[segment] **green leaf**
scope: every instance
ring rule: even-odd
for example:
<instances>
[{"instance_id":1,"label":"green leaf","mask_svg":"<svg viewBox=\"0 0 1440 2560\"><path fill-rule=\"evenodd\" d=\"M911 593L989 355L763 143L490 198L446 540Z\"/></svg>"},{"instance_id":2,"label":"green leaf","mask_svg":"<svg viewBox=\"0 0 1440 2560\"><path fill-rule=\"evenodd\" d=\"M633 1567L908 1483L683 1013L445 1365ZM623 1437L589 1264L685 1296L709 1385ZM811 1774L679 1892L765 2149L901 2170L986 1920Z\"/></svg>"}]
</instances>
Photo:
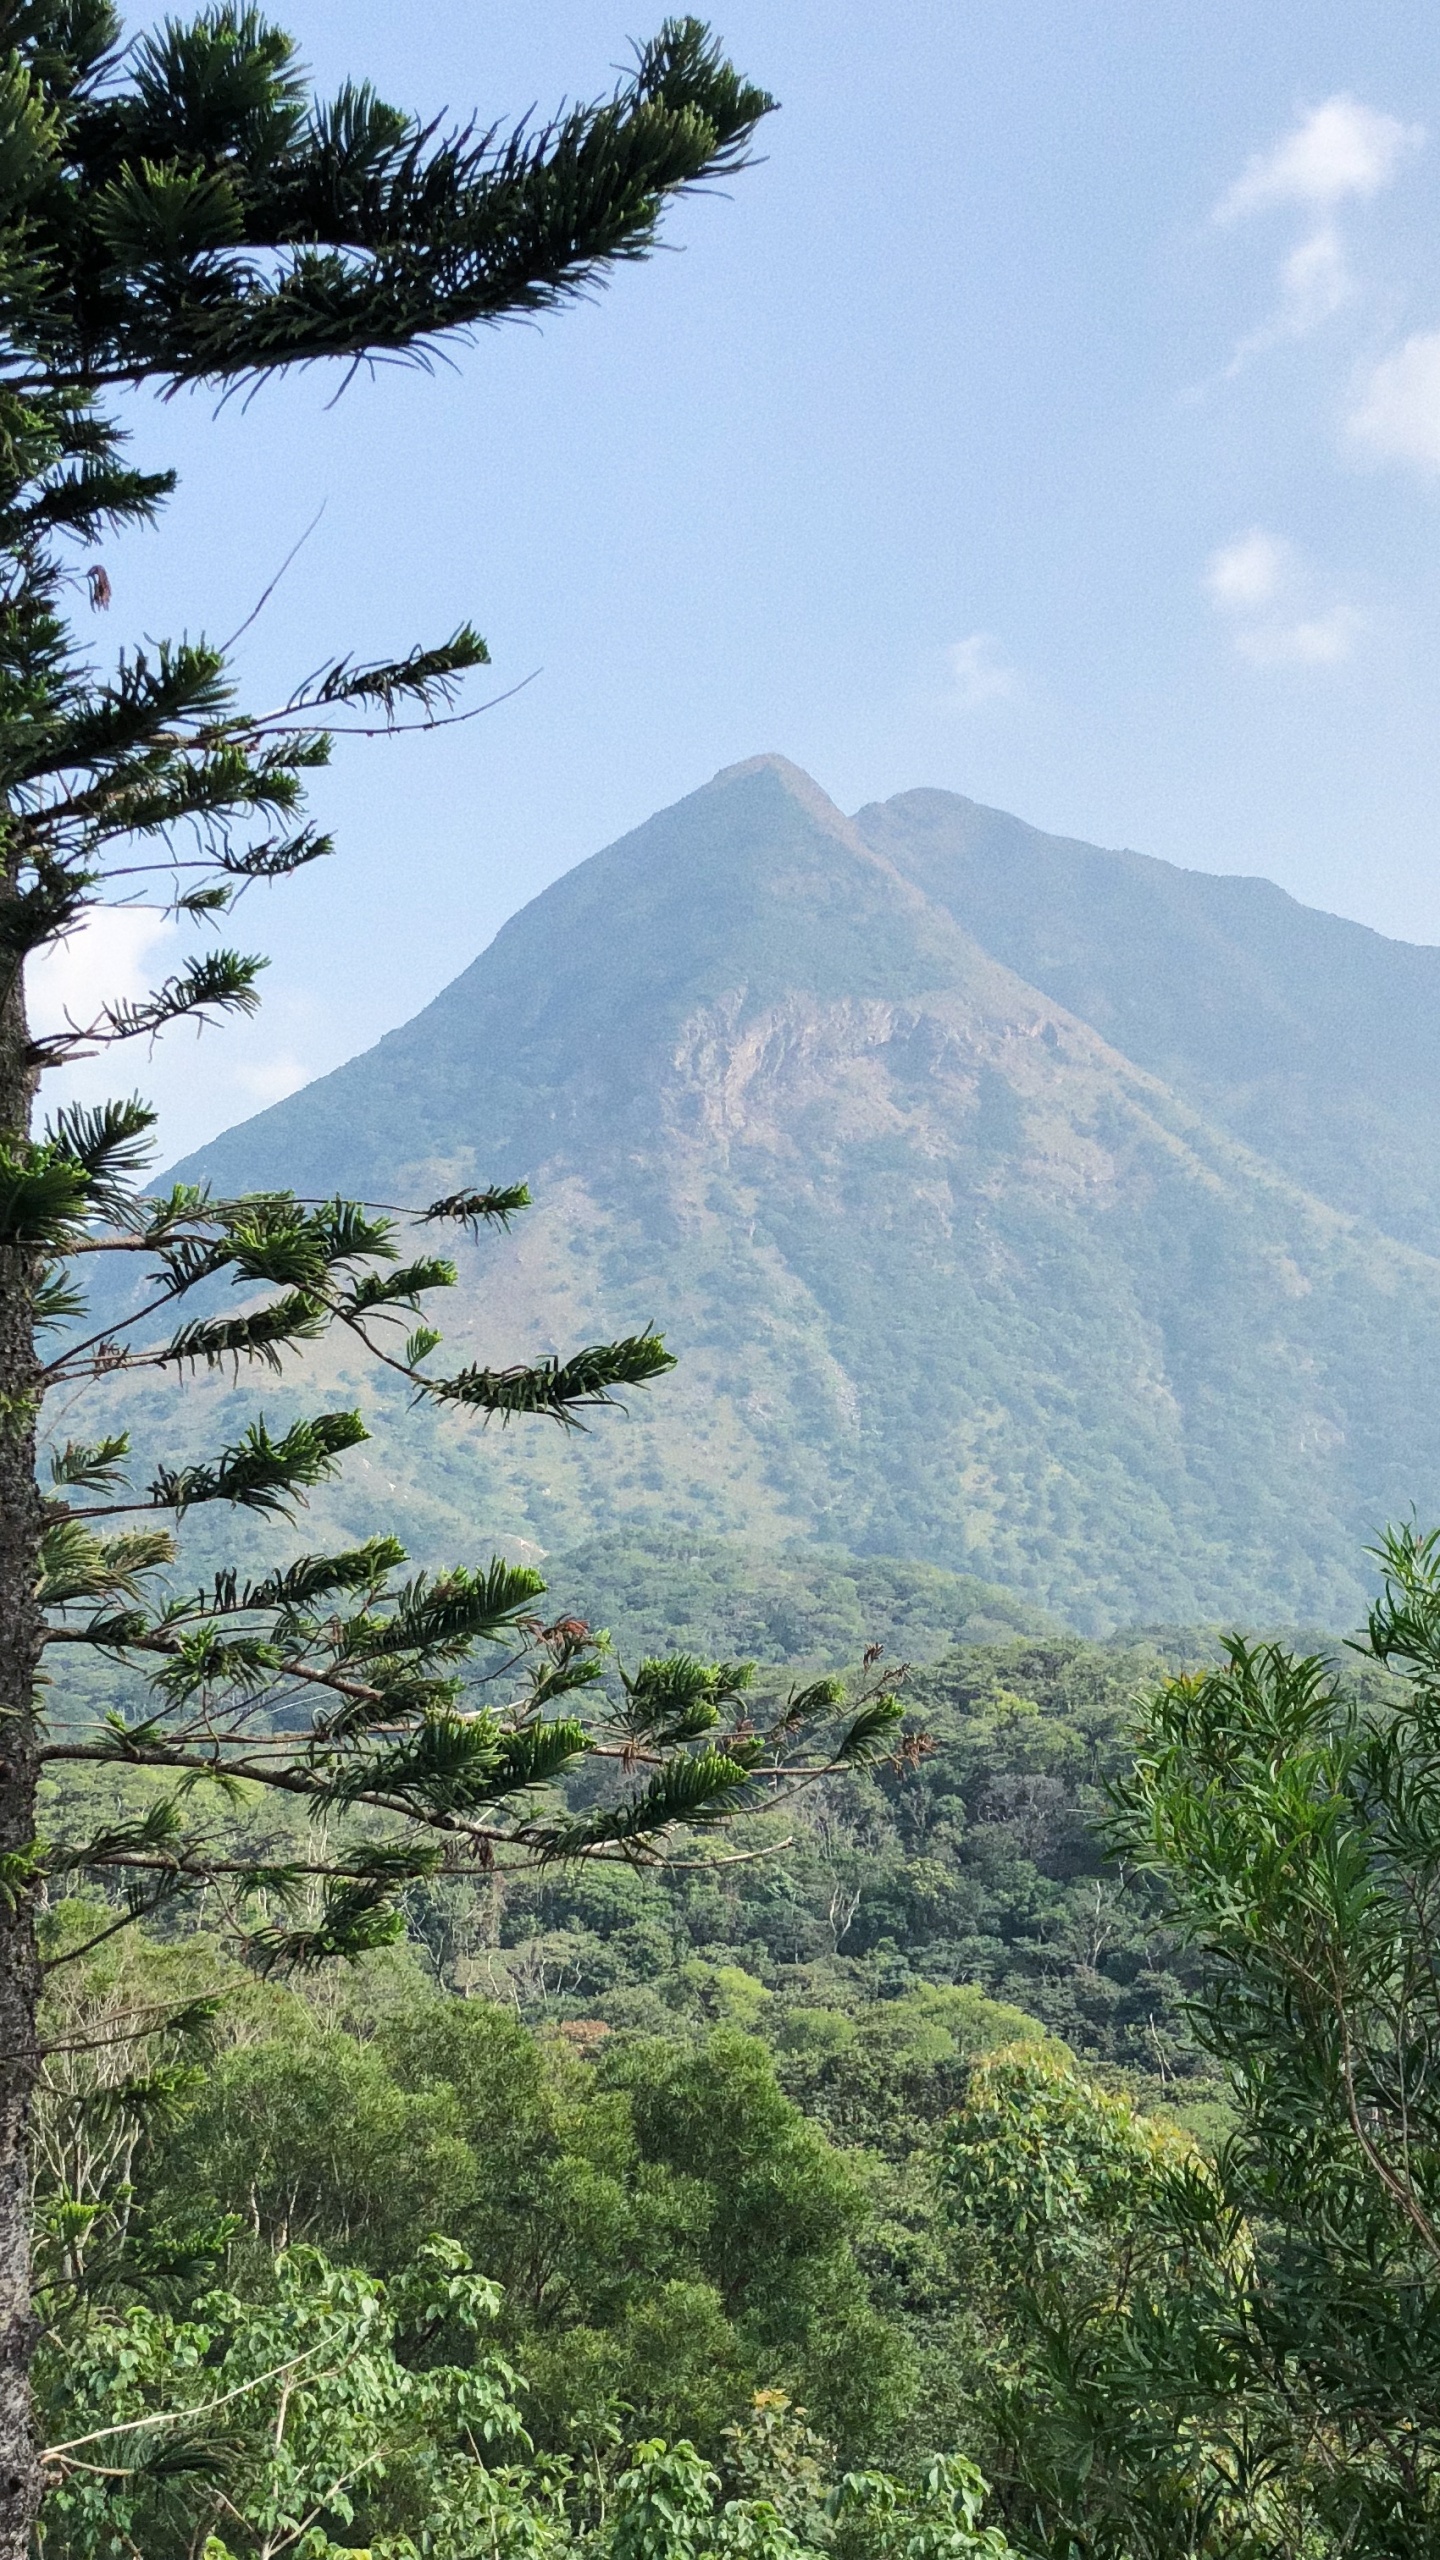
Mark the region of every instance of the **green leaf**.
<instances>
[{"instance_id":1,"label":"green leaf","mask_svg":"<svg viewBox=\"0 0 1440 2560\"><path fill-rule=\"evenodd\" d=\"M385 1273L366 1273L356 1280L339 1303L349 1312L358 1315L389 1306L414 1310L421 1295L433 1289L454 1287L458 1276L454 1263L439 1257L428 1257Z\"/></svg>"},{"instance_id":2,"label":"green leaf","mask_svg":"<svg viewBox=\"0 0 1440 2560\"><path fill-rule=\"evenodd\" d=\"M359 1548L328 1556L304 1556L287 1566L220 1599L218 1585L215 1605L233 1608L298 1612L335 1595L378 1587L390 1572L406 1561L406 1551L397 1539L382 1536Z\"/></svg>"},{"instance_id":3,"label":"green leaf","mask_svg":"<svg viewBox=\"0 0 1440 2560\"><path fill-rule=\"evenodd\" d=\"M391 717L405 704L436 712L454 703L461 675L491 664L486 642L468 625L462 625L448 642L432 647L417 646L402 660L358 665L348 659L334 663L300 698L305 704L374 707Z\"/></svg>"},{"instance_id":4,"label":"green leaf","mask_svg":"<svg viewBox=\"0 0 1440 2560\"><path fill-rule=\"evenodd\" d=\"M283 1367L283 1351L322 1336L330 1320L329 1310L312 1295L298 1290L240 1317L191 1320L150 1356L157 1366L204 1365L213 1369L228 1361L257 1360L277 1372Z\"/></svg>"},{"instance_id":5,"label":"green leaf","mask_svg":"<svg viewBox=\"0 0 1440 2560\"><path fill-rule=\"evenodd\" d=\"M187 168L143 159L123 169L95 198L90 219L115 264L136 268L180 266L234 244L244 237L244 216L235 185L224 171Z\"/></svg>"},{"instance_id":6,"label":"green leaf","mask_svg":"<svg viewBox=\"0 0 1440 2560\"><path fill-rule=\"evenodd\" d=\"M91 1204L105 1212L128 1203L135 1179L152 1157L156 1113L137 1096L91 1106L76 1104L59 1109L47 1125L45 1142L83 1167L89 1179Z\"/></svg>"},{"instance_id":7,"label":"green leaf","mask_svg":"<svg viewBox=\"0 0 1440 2560\"><path fill-rule=\"evenodd\" d=\"M214 1013L254 1014L260 1001L256 980L267 961L226 949L203 956L162 982L149 996L139 1000L118 999L101 1007L97 1037L109 1042L154 1034L179 1019L202 1018Z\"/></svg>"},{"instance_id":8,"label":"green leaf","mask_svg":"<svg viewBox=\"0 0 1440 2560\"><path fill-rule=\"evenodd\" d=\"M35 1249L61 1248L73 1238L91 1203L91 1181L86 1167L52 1144L21 1146L0 1142L0 1244Z\"/></svg>"},{"instance_id":9,"label":"green leaf","mask_svg":"<svg viewBox=\"0 0 1440 2560\"><path fill-rule=\"evenodd\" d=\"M643 1660L633 1675L621 1674L626 1706L621 1721L624 1730L660 1749L698 1738L718 1722L722 1707L736 1702L749 1688L755 1668L752 1664L707 1663L687 1654Z\"/></svg>"}]
</instances>

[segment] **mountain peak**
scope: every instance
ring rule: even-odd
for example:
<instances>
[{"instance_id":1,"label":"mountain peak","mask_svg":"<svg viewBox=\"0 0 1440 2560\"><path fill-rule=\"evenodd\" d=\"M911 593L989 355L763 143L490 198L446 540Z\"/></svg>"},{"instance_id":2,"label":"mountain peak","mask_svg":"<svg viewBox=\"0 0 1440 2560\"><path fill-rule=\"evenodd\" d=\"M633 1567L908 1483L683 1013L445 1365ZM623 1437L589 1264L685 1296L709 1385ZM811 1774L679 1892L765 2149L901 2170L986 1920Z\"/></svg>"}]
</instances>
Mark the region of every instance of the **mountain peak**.
<instances>
[{"instance_id":1,"label":"mountain peak","mask_svg":"<svg viewBox=\"0 0 1440 2560\"><path fill-rule=\"evenodd\" d=\"M843 814L810 774L779 752L765 751L741 760L718 770L707 787L712 790L723 788L763 773L772 774L792 796L816 813L841 818Z\"/></svg>"},{"instance_id":2,"label":"mountain peak","mask_svg":"<svg viewBox=\"0 0 1440 2560\"><path fill-rule=\"evenodd\" d=\"M717 770L711 781L711 788L740 780L754 773L765 771L772 772L793 788L804 794L811 794L831 805L817 782L802 768L778 751L762 751Z\"/></svg>"},{"instance_id":3,"label":"mountain peak","mask_svg":"<svg viewBox=\"0 0 1440 2560\"><path fill-rule=\"evenodd\" d=\"M728 792L760 776L771 776L789 800L822 829L844 842L849 850L870 862L880 858L888 872L894 870L885 854L867 844L851 818L844 813L810 774L779 752L764 752L720 769L705 788L708 793Z\"/></svg>"}]
</instances>

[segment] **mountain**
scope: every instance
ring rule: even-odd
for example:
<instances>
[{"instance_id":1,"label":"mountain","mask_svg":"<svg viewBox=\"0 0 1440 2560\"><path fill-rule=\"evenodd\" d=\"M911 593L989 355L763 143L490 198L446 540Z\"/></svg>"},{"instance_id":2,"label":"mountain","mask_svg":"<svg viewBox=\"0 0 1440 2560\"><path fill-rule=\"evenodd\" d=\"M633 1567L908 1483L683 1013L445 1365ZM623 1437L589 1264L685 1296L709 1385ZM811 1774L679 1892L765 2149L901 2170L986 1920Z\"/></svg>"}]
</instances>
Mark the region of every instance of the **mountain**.
<instances>
[{"instance_id":1,"label":"mountain","mask_svg":"<svg viewBox=\"0 0 1440 2560\"><path fill-rule=\"evenodd\" d=\"M1364 1596L1360 1548L1389 1514L1440 1513L1440 958L1299 907L1268 883L1216 878L1052 838L946 793L911 793L848 820L795 768L766 756L734 768L552 885L423 1013L363 1056L237 1128L178 1169L227 1189L263 1184L416 1199L471 1179L529 1178L539 1203L508 1240L465 1254L450 1338L490 1358L659 1320L682 1361L677 1376L583 1438L498 1433L397 1408L335 1502L347 1531L401 1511L417 1548L522 1539L549 1551L624 1527L897 1555L1008 1585L1082 1624L1226 1618L1348 1624ZM201 1429L214 1384L181 1427Z\"/></svg>"},{"instance_id":2,"label":"mountain","mask_svg":"<svg viewBox=\"0 0 1440 2560\"><path fill-rule=\"evenodd\" d=\"M1015 971L1084 1020L1207 1117L1325 1199L1433 1252L1440 1251L1440 949L1396 942L1356 924L1302 906L1268 880L1186 871L1155 859L1055 838L956 795L924 789L860 811L857 831Z\"/></svg>"}]
</instances>

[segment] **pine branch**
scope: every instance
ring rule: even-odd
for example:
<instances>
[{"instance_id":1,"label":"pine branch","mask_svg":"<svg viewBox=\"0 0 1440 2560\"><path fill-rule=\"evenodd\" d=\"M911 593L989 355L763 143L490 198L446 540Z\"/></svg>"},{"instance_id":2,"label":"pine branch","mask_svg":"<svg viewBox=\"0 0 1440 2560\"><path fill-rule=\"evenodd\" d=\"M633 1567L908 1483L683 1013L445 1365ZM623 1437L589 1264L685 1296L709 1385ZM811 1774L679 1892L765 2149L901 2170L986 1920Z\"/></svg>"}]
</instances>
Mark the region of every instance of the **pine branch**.
<instances>
[{"instance_id":1,"label":"pine branch","mask_svg":"<svg viewBox=\"0 0 1440 2560\"><path fill-rule=\"evenodd\" d=\"M683 1654L645 1660L634 1675L621 1674L624 1706L617 1725L633 1741L645 1741L653 1750L662 1751L696 1739L716 1726L723 1706L737 1704L752 1684L753 1664L708 1664L692 1656Z\"/></svg>"},{"instance_id":2,"label":"pine branch","mask_svg":"<svg viewBox=\"0 0 1440 2560\"><path fill-rule=\"evenodd\" d=\"M343 1657L373 1662L385 1656L415 1653L430 1659L468 1654L476 1643L494 1640L512 1629L546 1586L534 1568L516 1567L496 1558L481 1574L459 1568L433 1579L422 1573L396 1595L390 1614L382 1620L369 1613L345 1625L342 1641Z\"/></svg>"},{"instance_id":3,"label":"pine branch","mask_svg":"<svg viewBox=\"0 0 1440 2560\"><path fill-rule=\"evenodd\" d=\"M15 346L40 353L51 370L11 376L22 397L71 367L89 388L145 378L239 380L322 358L431 362L438 342L508 316L554 308L594 288L612 267L650 252L666 201L743 167L753 132L774 102L733 70L698 20L669 20L612 98L512 132L466 129L443 136L350 87L327 108L311 106L256 21L214 21L141 39L128 86L95 100L46 102L39 112L57 116L52 141L29 140L17 105L16 149L38 183L23 233L29 262L0 268L0 323ZM205 43L230 47L224 83L196 67ZM229 122L220 99L244 95L248 108Z\"/></svg>"},{"instance_id":4,"label":"pine branch","mask_svg":"<svg viewBox=\"0 0 1440 2560\"><path fill-rule=\"evenodd\" d=\"M216 1501L288 1518L309 1489L335 1475L339 1456L370 1437L357 1411L341 1411L295 1422L278 1440L272 1438L262 1417L250 1426L241 1439L212 1463L158 1471L150 1486L150 1507L172 1511L178 1519L198 1505Z\"/></svg>"},{"instance_id":5,"label":"pine branch","mask_svg":"<svg viewBox=\"0 0 1440 2560\"><path fill-rule=\"evenodd\" d=\"M507 1231L511 1217L532 1205L532 1196L527 1186L522 1184L478 1190L466 1190L442 1197L418 1215L421 1223L446 1222L458 1224L473 1235L478 1235L482 1226L494 1224Z\"/></svg>"},{"instance_id":6,"label":"pine branch","mask_svg":"<svg viewBox=\"0 0 1440 2560\"><path fill-rule=\"evenodd\" d=\"M601 1846L616 1847L636 1856L652 1851L655 1840L678 1825L696 1829L716 1822L737 1811L749 1787L749 1772L733 1757L711 1750L691 1756L681 1754L658 1770L647 1786L621 1803L578 1819L568 1818L534 1826L524 1835L541 1865L587 1856Z\"/></svg>"},{"instance_id":7,"label":"pine branch","mask_svg":"<svg viewBox=\"0 0 1440 2560\"><path fill-rule=\"evenodd\" d=\"M676 1366L658 1334L648 1331L613 1344L590 1346L566 1361L550 1355L536 1363L499 1370L470 1367L445 1380L418 1379L422 1392L442 1403L456 1404L507 1420L518 1415L543 1415L568 1427L583 1428L580 1413L618 1403L616 1389L647 1384Z\"/></svg>"},{"instance_id":8,"label":"pine branch","mask_svg":"<svg viewBox=\"0 0 1440 2560\"><path fill-rule=\"evenodd\" d=\"M241 880L274 880L287 877L314 861L327 858L334 852L334 839L328 834L307 825L289 838L272 838L239 851L223 846L214 857L222 869Z\"/></svg>"},{"instance_id":9,"label":"pine branch","mask_svg":"<svg viewBox=\"0 0 1440 2560\"><path fill-rule=\"evenodd\" d=\"M355 1753L331 1781L331 1799L338 1804L381 1801L427 1820L465 1815L503 1800L552 1776L587 1749L588 1737L582 1724L568 1720L533 1725L518 1733L507 1733L489 1717L438 1714L425 1719L414 1733L381 1751L367 1749Z\"/></svg>"},{"instance_id":10,"label":"pine branch","mask_svg":"<svg viewBox=\"0 0 1440 2560\"><path fill-rule=\"evenodd\" d=\"M260 1001L255 981L267 961L223 949L200 958L165 982L148 997L137 1002L119 1000L102 1008L95 1025L81 1036L89 1043L107 1045L157 1032L173 1022L188 1017L206 1018L218 1012L255 1013ZM41 1044L48 1051L54 1044Z\"/></svg>"},{"instance_id":11,"label":"pine branch","mask_svg":"<svg viewBox=\"0 0 1440 2560\"><path fill-rule=\"evenodd\" d=\"M348 659L337 661L292 698L285 714L313 708L356 705L380 708L389 719L402 703L414 703L427 710L454 704L462 675L491 664L489 652L484 640L468 625L462 625L448 642L427 648L417 645L403 660L358 665Z\"/></svg>"},{"instance_id":12,"label":"pine branch","mask_svg":"<svg viewBox=\"0 0 1440 2560\"><path fill-rule=\"evenodd\" d=\"M131 1532L109 1540L98 1539L77 1517L50 1522L41 1534L37 1597L42 1607L61 1607L101 1597L137 1595L145 1575L174 1558L174 1543L168 1533L160 1531Z\"/></svg>"},{"instance_id":13,"label":"pine branch","mask_svg":"<svg viewBox=\"0 0 1440 2560\"><path fill-rule=\"evenodd\" d=\"M287 1617L316 1603L359 1590L378 1591L389 1572L406 1561L406 1551L397 1539L382 1536L357 1549L329 1556L305 1556L270 1575L237 1589L234 1574L218 1579L211 1605L225 1610L276 1611Z\"/></svg>"},{"instance_id":14,"label":"pine branch","mask_svg":"<svg viewBox=\"0 0 1440 2560\"><path fill-rule=\"evenodd\" d=\"M93 1106L75 1104L60 1108L46 1125L45 1143L80 1166L88 1178L89 1205L94 1213L112 1217L127 1206L134 1180L152 1157L156 1113L137 1096Z\"/></svg>"},{"instance_id":15,"label":"pine branch","mask_svg":"<svg viewBox=\"0 0 1440 2560\"><path fill-rule=\"evenodd\" d=\"M92 1444L67 1442L62 1450L51 1454L51 1476L54 1483L97 1491L126 1481L124 1463L130 1454L129 1433L121 1433Z\"/></svg>"},{"instance_id":16,"label":"pine branch","mask_svg":"<svg viewBox=\"0 0 1440 2560\"><path fill-rule=\"evenodd\" d=\"M321 1338L329 1316L322 1302L299 1290L246 1315L230 1318L196 1319L181 1328L168 1343L152 1351L132 1354L132 1365L175 1366L203 1364L214 1369L228 1361L259 1360L278 1373L284 1350Z\"/></svg>"}]
</instances>

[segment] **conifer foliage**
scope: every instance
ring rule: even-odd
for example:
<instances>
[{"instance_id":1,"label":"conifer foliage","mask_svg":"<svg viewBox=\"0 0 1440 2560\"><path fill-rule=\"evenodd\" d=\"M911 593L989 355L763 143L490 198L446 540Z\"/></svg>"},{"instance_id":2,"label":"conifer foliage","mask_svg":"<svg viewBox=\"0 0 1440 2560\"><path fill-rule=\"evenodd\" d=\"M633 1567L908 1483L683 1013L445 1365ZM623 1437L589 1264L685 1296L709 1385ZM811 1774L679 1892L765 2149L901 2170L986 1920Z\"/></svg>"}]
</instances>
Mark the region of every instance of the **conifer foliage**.
<instances>
[{"instance_id":1,"label":"conifer foliage","mask_svg":"<svg viewBox=\"0 0 1440 2560\"><path fill-rule=\"evenodd\" d=\"M136 1100L33 1116L44 1074L166 1029L253 1009L259 961L219 940L138 1001L117 998L42 1038L26 1023L24 963L102 907L138 900L218 923L248 887L285 878L331 849L304 812L304 786L337 731L438 721L487 650L471 628L383 664L339 658L275 707L242 708L220 652L199 640L146 647L97 672L68 628L70 590L106 601L104 570L83 556L108 528L152 520L173 483L128 464L106 385L238 384L314 360L416 360L479 323L557 306L649 248L668 198L740 165L769 99L738 76L697 21L667 24L611 98L515 129L425 127L353 83L326 105L312 98L289 39L250 10L219 8L126 45L106 0L19 0L0 9L0 1761L0 2560L25 2550L36 2491L25 2384L32 2334L25 2238L25 2121L36 2066L34 1902L57 1872L108 1880L120 1918L202 1890L263 1967L357 1952L396 1930L398 1897L416 1876L517 1857L651 1856L676 1822L693 1828L884 1745L894 1702L863 1697L846 1724L826 1683L759 1725L745 1713L744 1670L674 1658L631 1679L610 1717L576 1712L604 1665L578 1621L542 1622L538 1576L495 1562L411 1575L394 1540L215 1575L198 1591L172 1572L174 1524L208 1504L286 1519L365 1432L355 1411L320 1412L275 1432L258 1416L205 1462L140 1467L121 1433L48 1445L45 1398L123 1374L182 1381L202 1368L264 1373L337 1330L403 1376L421 1402L571 1426L671 1365L653 1332L524 1366L444 1368L429 1306L453 1276L444 1238L505 1223L527 1195L479 1188L397 1213L351 1202L143 1190L150 1113ZM130 1811L94 1837L44 1843L36 1790L52 1759L97 1761L128 1773ZM214 1815L215 1789L242 1779L297 1815L280 1846L243 1854ZM83 1719L64 1694L76 1651L111 1667L112 1712ZM599 1756L600 1776L570 1803L543 1789L582 1755ZM137 1279L86 1315L87 1279L99 1267ZM466 1668L481 1647L493 1676L477 1689Z\"/></svg>"}]
</instances>

